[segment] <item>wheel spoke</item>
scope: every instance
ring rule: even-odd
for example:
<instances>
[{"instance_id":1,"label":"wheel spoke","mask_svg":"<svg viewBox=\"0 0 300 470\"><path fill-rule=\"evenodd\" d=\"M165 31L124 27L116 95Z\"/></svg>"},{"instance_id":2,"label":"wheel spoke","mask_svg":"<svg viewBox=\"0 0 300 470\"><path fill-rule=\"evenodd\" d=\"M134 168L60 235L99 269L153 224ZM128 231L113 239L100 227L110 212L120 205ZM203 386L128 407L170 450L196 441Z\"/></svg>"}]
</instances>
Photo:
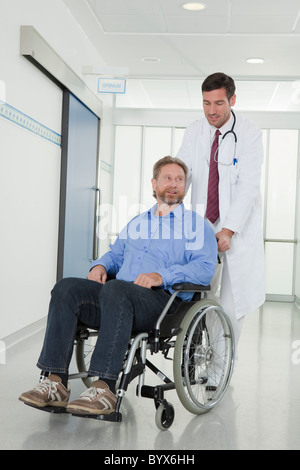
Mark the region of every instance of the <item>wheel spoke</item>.
<instances>
[{"instance_id":1,"label":"wheel spoke","mask_svg":"<svg viewBox=\"0 0 300 470\"><path fill-rule=\"evenodd\" d=\"M228 386L231 374L233 353L233 344L231 336L231 326L221 307L214 303L210 305L209 301L204 304L202 300L199 305L205 307L197 309L197 305L191 308L183 321L182 329L177 338L174 355L175 360L174 365L174 375L177 392L184 406L190 411L197 413L208 411L220 400Z\"/></svg>"}]
</instances>

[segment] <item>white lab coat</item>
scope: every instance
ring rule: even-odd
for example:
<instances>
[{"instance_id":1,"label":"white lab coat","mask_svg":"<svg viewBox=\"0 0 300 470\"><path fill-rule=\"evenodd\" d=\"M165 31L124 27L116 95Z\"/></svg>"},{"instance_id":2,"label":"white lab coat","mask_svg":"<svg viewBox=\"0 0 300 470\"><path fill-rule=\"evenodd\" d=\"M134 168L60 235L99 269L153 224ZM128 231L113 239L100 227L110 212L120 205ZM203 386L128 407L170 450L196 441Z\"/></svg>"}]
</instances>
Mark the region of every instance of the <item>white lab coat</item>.
<instances>
[{"instance_id":1,"label":"white lab coat","mask_svg":"<svg viewBox=\"0 0 300 470\"><path fill-rule=\"evenodd\" d=\"M231 248L226 254L234 304L234 315L238 319L255 310L265 302L264 252L262 226L262 204L260 191L261 173L261 167L263 160L263 152L261 132L255 125L240 115L236 114L235 132L237 136L236 156L239 162L227 166L219 164L219 201L220 219L213 226L216 233L225 227L235 232L232 238ZM205 118L193 123L186 129L181 147L177 155L186 163L189 169L188 185L192 182L192 203L195 210L201 204L205 214L206 209L210 151L211 145L210 125ZM232 162L234 154L234 138L230 133L221 144L218 158L220 162ZM232 118L227 127L231 128Z\"/></svg>"}]
</instances>

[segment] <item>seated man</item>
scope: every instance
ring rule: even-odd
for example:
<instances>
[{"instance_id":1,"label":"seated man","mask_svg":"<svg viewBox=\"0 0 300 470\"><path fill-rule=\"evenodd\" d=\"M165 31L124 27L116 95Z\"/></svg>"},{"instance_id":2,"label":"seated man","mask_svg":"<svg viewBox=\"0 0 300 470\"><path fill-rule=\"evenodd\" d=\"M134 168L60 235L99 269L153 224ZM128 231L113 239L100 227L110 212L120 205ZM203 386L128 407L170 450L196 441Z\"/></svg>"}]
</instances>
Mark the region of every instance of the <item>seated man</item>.
<instances>
[{"instance_id":1,"label":"seated man","mask_svg":"<svg viewBox=\"0 0 300 470\"><path fill-rule=\"evenodd\" d=\"M49 406L67 407L67 411L75 413L109 414L115 411L116 401L115 386L131 336L132 332L147 331L152 329L170 297L171 287L175 282L188 282L205 285L209 284L214 273L217 260L217 245L214 233L206 221L196 213L185 209L182 201L184 197L187 172L187 168L181 160L165 156L154 165L152 185L157 204L150 210L139 215L131 220L105 255L93 262L87 279L67 278L58 282L52 292L44 343L37 365L41 369L50 373L49 377L29 391L22 394L19 399L32 406L41 408ZM68 386L68 369L72 354L78 321L89 327L99 329L99 334L92 357L88 374L100 378L93 382L93 386L84 392L79 399L68 404L70 393ZM182 300L189 300L193 294L189 293L179 293L172 306L174 310ZM113 275L117 279L107 280L108 275Z\"/></svg>"}]
</instances>

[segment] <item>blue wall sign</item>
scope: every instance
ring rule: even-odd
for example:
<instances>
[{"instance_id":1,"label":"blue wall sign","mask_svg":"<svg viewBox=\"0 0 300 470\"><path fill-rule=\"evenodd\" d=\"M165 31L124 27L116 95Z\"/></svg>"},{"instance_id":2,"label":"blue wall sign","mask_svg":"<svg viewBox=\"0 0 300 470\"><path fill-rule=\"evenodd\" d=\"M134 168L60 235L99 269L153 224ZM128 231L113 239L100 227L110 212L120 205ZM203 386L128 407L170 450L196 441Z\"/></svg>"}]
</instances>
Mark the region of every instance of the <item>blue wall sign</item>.
<instances>
[{"instance_id":1,"label":"blue wall sign","mask_svg":"<svg viewBox=\"0 0 300 470\"><path fill-rule=\"evenodd\" d=\"M125 94L126 90L126 79L106 78L99 78L98 81L98 87L97 92L100 93L114 93Z\"/></svg>"}]
</instances>

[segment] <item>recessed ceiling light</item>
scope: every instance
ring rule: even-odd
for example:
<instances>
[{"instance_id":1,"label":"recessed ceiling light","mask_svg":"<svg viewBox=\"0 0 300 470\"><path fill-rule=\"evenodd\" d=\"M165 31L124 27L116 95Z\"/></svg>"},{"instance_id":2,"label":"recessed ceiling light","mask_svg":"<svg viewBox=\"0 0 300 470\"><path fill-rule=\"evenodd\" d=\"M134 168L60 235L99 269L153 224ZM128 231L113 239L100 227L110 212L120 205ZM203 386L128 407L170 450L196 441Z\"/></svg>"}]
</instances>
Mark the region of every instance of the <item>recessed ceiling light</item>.
<instances>
[{"instance_id":1,"label":"recessed ceiling light","mask_svg":"<svg viewBox=\"0 0 300 470\"><path fill-rule=\"evenodd\" d=\"M264 59L262 58L258 58L252 57L254 58L250 58L246 59L246 62L252 64L262 64L264 63Z\"/></svg>"},{"instance_id":2,"label":"recessed ceiling light","mask_svg":"<svg viewBox=\"0 0 300 470\"><path fill-rule=\"evenodd\" d=\"M186 3L182 5L183 8L190 11L199 11L203 10L207 8L207 5L203 3L197 2L189 2L191 3Z\"/></svg>"},{"instance_id":3,"label":"recessed ceiling light","mask_svg":"<svg viewBox=\"0 0 300 470\"><path fill-rule=\"evenodd\" d=\"M146 62L151 63L160 62L160 59L156 57L145 57L141 58L142 63L143 62Z\"/></svg>"}]
</instances>

